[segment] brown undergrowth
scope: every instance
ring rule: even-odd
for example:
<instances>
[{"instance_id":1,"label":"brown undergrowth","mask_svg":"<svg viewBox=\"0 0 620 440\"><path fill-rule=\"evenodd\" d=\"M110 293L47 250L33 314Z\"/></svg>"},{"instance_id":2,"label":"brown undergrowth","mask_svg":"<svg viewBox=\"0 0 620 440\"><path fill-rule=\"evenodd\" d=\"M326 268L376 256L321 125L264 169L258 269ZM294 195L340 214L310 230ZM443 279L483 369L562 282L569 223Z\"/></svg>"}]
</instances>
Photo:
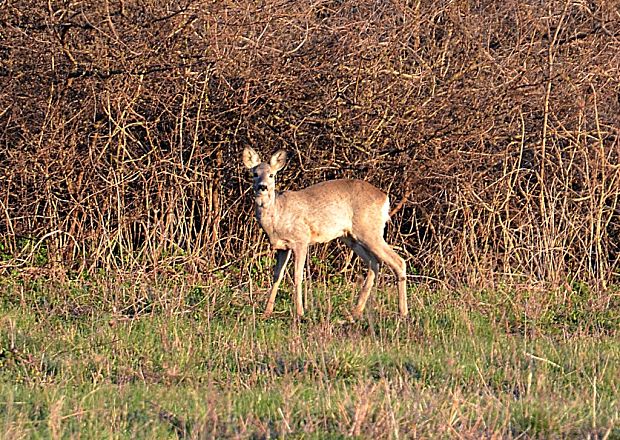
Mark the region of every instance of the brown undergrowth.
<instances>
[{"instance_id":1,"label":"brown undergrowth","mask_svg":"<svg viewBox=\"0 0 620 440\"><path fill-rule=\"evenodd\" d=\"M287 190L338 177L364 178L390 193L395 212L388 234L413 271L449 286L495 287L505 284L561 287L579 282L601 291L617 281L619 226L620 11L615 1L494 2L350 1L261 1L126 0L88 3L68 1L33 2L10 1L0 4L0 252L5 270L41 267L64 273L93 274L100 270L161 273L172 269L211 277L223 270L241 276L261 265L270 252L254 221L248 180L238 160L245 144L267 153L285 147L292 155L280 186ZM318 249L319 259L340 268L341 248L325 247Z\"/></svg>"}]
</instances>

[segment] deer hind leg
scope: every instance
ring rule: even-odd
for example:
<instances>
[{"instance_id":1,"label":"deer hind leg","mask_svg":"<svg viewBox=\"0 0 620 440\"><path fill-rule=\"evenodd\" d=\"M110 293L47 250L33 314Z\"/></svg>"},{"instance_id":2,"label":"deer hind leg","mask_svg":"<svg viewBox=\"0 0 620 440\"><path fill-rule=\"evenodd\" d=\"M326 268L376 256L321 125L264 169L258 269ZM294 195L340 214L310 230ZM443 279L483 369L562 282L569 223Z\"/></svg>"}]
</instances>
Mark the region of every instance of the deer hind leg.
<instances>
[{"instance_id":1,"label":"deer hind leg","mask_svg":"<svg viewBox=\"0 0 620 440\"><path fill-rule=\"evenodd\" d=\"M406 262L397 254L392 249L385 241L381 235L379 238L374 240L364 241L364 245L381 261L388 265L394 273L398 279L399 305L400 314L404 317L408 315L408 311L406 287Z\"/></svg>"},{"instance_id":2,"label":"deer hind leg","mask_svg":"<svg viewBox=\"0 0 620 440\"><path fill-rule=\"evenodd\" d=\"M374 284L375 279L378 274L380 265L378 260L375 255L374 255L359 242L349 237L344 237L340 239L357 254L368 266L368 271L360 292L357 306L353 312L354 319L359 319L362 315Z\"/></svg>"},{"instance_id":3,"label":"deer hind leg","mask_svg":"<svg viewBox=\"0 0 620 440\"><path fill-rule=\"evenodd\" d=\"M295 272L294 276L295 284L295 289L296 293L295 300L296 312L299 317L303 316L304 312L303 304L302 300L303 298L302 285L304 270L308 248L308 244L301 244L296 246L293 250L295 258Z\"/></svg>"},{"instance_id":4,"label":"deer hind leg","mask_svg":"<svg viewBox=\"0 0 620 440\"><path fill-rule=\"evenodd\" d=\"M288 262L291 252L290 250L277 250L276 255L276 264L274 269L274 273L273 282L269 297L264 313L264 317L268 318L273 312L275 301L278 289L284 274L284 270Z\"/></svg>"}]
</instances>

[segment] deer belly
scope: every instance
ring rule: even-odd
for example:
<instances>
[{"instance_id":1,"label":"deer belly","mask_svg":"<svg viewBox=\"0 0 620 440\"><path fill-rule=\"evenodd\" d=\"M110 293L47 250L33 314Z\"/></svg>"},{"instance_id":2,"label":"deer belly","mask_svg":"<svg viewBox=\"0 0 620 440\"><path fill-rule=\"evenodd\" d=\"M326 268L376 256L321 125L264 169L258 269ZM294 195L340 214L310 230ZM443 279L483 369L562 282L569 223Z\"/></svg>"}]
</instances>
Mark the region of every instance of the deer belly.
<instances>
[{"instance_id":1,"label":"deer belly","mask_svg":"<svg viewBox=\"0 0 620 440\"><path fill-rule=\"evenodd\" d=\"M285 250L290 249L290 243L287 241L280 239L270 239L270 242L272 249L277 250Z\"/></svg>"},{"instance_id":2,"label":"deer belly","mask_svg":"<svg viewBox=\"0 0 620 440\"><path fill-rule=\"evenodd\" d=\"M325 224L320 227L310 227L310 243L325 243L340 237L346 234L350 228L350 224L347 228L347 225L340 222L336 222L326 225Z\"/></svg>"}]
</instances>

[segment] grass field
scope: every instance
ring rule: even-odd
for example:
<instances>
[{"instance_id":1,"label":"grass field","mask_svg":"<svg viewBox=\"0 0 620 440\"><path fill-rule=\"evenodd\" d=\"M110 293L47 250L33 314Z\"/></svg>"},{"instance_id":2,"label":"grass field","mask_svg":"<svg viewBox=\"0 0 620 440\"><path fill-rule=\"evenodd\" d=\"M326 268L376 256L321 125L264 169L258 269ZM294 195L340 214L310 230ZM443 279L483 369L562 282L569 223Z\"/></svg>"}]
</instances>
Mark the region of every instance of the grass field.
<instances>
[{"instance_id":1,"label":"grass field","mask_svg":"<svg viewBox=\"0 0 620 440\"><path fill-rule=\"evenodd\" d=\"M201 287L178 281L106 279L103 275L98 279L56 282L41 279L3 278L0 294L0 429L6 438L337 438L351 436L362 438L620 438L620 361L619 300L617 292L595 298L582 285L555 291L472 291L444 292L411 287L411 316L406 322L398 318L394 288L380 285L362 322L347 324L346 311L351 308L351 291L346 282L317 287L309 295L309 314L301 323L292 321L289 291L283 290L276 305L276 317L264 322L260 317L263 297L257 290L224 281Z\"/></svg>"}]
</instances>

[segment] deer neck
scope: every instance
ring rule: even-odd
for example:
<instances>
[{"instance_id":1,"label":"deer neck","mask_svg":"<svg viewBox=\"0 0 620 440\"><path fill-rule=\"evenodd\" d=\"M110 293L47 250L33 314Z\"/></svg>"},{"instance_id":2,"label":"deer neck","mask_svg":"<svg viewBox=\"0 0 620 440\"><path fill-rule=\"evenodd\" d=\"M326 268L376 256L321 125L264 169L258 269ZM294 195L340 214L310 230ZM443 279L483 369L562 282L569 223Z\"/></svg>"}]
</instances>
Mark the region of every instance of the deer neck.
<instances>
[{"instance_id":1,"label":"deer neck","mask_svg":"<svg viewBox=\"0 0 620 440\"><path fill-rule=\"evenodd\" d=\"M267 194L256 198L255 202L256 204L256 218L263 229L269 237L271 242L275 245L277 233L276 234L279 208L279 197L275 192Z\"/></svg>"}]
</instances>

